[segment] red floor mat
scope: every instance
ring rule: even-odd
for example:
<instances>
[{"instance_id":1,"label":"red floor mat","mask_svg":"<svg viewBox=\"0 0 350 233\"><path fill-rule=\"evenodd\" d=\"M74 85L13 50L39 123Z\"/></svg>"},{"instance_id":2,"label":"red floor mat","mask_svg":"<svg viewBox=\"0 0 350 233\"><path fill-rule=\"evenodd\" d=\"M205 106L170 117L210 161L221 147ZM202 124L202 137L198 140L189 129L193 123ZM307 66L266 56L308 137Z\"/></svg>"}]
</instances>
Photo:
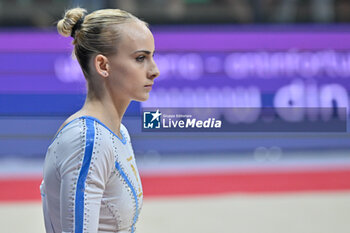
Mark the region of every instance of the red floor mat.
<instances>
[{"instance_id":1,"label":"red floor mat","mask_svg":"<svg viewBox=\"0 0 350 233\"><path fill-rule=\"evenodd\" d=\"M260 193L318 191L350 190L350 169L340 169L325 171L326 170L275 172L249 172L213 174L163 175L165 176L153 175L141 175L143 184L145 197L173 196L182 195L193 195L229 193ZM40 193L39 188L41 181L41 177L24 177L22 178L5 178L0 179L0 185L1 189L0 196L0 201L25 201L40 200Z\"/></svg>"}]
</instances>

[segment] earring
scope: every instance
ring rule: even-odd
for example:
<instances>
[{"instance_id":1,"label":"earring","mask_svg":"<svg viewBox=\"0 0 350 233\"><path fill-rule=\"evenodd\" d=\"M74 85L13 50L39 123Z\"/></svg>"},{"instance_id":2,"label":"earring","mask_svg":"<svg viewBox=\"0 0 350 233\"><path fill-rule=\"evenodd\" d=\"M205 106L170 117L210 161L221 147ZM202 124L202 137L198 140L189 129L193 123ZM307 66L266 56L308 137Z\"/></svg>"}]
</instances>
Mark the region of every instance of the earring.
<instances>
[{"instance_id":1,"label":"earring","mask_svg":"<svg viewBox=\"0 0 350 233\"><path fill-rule=\"evenodd\" d=\"M105 76L107 76L108 75L106 71L104 71L103 74Z\"/></svg>"}]
</instances>

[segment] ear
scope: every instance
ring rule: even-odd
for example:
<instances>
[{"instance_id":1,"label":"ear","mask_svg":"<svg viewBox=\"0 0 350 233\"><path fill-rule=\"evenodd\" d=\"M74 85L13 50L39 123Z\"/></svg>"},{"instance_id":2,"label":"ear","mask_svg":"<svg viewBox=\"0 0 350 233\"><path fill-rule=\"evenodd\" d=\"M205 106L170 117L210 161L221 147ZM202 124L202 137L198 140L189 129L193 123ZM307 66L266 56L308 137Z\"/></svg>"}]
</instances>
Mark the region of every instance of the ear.
<instances>
[{"instance_id":1,"label":"ear","mask_svg":"<svg viewBox=\"0 0 350 233\"><path fill-rule=\"evenodd\" d=\"M95 68L98 74L103 77L106 78L109 76L109 62L107 57L101 54L99 54L95 57L94 62Z\"/></svg>"}]
</instances>

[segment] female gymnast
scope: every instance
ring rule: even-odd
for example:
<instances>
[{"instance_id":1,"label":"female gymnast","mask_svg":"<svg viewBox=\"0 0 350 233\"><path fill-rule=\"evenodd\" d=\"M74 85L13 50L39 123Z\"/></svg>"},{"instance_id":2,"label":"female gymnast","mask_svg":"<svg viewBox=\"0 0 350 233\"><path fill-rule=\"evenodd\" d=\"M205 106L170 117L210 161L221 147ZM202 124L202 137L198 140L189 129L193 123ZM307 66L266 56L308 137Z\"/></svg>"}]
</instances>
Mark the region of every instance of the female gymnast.
<instances>
[{"instance_id":1,"label":"female gymnast","mask_svg":"<svg viewBox=\"0 0 350 233\"><path fill-rule=\"evenodd\" d=\"M135 161L134 154L127 129L121 122L124 114L131 100L142 101L147 100L155 78L160 74L153 59L154 49L154 38L146 23L129 13L118 9L108 9L100 10L87 14L83 8L75 8L67 11L63 19L58 22L57 30L64 37L73 36L74 53L81 67L87 82L87 96L84 106L65 121L54 138L48 149L45 160L41 190L46 232L51 233L72 232L77 233L134 232L136 223L142 204L142 186Z\"/></svg>"}]
</instances>

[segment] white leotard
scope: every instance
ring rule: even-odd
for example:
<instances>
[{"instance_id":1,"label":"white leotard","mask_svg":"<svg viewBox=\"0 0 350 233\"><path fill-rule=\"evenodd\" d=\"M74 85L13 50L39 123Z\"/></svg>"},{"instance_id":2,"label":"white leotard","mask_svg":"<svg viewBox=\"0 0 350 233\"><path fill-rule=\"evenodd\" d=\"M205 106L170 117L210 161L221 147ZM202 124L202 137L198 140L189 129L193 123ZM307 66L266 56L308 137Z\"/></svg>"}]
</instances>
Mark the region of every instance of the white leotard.
<instances>
[{"instance_id":1,"label":"white leotard","mask_svg":"<svg viewBox=\"0 0 350 233\"><path fill-rule=\"evenodd\" d=\"M69 122L57 135L49 147L45 159L43 181L41 187L46 233L53 233L98 233L116 232L121 233L134 232L136 223L142 204L143 197L141 181L139 176L129 135L127 130L123 124L120 130L124 138L121 139L96 118L84 116Z\"/></svg>"}]
</instances>

